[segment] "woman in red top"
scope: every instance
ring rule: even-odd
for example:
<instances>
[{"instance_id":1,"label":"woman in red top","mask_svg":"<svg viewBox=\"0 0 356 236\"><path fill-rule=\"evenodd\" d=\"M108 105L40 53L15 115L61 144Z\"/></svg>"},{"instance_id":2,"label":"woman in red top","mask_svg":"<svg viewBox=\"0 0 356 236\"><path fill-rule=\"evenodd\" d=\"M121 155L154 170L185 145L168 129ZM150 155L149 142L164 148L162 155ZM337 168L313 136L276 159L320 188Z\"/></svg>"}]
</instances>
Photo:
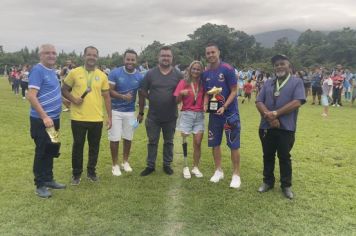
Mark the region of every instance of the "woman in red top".
<instances>
[{"instance_id":1,"label":"woman in red top","mask_svg":"<svg viewBox=\"0 0 356 236\"><path fill-rule=\"evenodd\" d=\"M204 121L203 98L204 95L203 88L200 77L204 67L200 61L193 61L186 70L184 77L178 84L174 93L177 103L183 102L178 123L177 130L181 131L183 139L183 150L185 163L185 167L183 169L183 177L189 179L191 176L187 162L187 146L186 137L193 132L193 146L194 150L193 155L193 170L190 172L199 178L203 176L198 167L201 154L201 146L204 130Z\"/></svg>"}]
</instances>

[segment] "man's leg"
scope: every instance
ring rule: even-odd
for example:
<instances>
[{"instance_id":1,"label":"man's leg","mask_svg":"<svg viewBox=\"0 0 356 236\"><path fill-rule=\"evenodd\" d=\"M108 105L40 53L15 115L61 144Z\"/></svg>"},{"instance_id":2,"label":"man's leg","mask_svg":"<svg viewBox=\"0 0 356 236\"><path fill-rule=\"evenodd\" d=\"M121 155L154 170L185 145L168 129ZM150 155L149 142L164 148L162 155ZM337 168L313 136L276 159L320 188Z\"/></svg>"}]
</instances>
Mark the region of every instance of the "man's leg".
<instances>
[{"instance_id":1,"label":"man's leg","mask_svg":"<svg viewBox=\"0 0 356 236\"><path fill-rule=\"evenodd\" d=\"M71 123L72 134L73 138L72 155L72 173L74 178L78 178L81 176L83 169L83 150L85 142L85 137L87 132L87 128L85 124L85 122L77 121L72 120Z\"/></svg>"},{"instance_id":2,"label":"man's leg","mask_svg":"<svg viewBox=\"0 0 356 236\"><path fill-rule=\"evenodd\" d=\"M112 166L114 166L118 165L118 156L119 146L119 142L110 141L110 147L112 159Z\"/></svg>"},{"instance_id":3,"label":"man's leg","mask_svg":"<svg viewBox=\"0 0 356 236\"><path fill-rule=\"evenodd\" d=\"M96 176L96 167L99 153L100 143L102 132L103 122L91 122L90 126L89 124L88 135L89 153L89 157L88 161L87 170L88 175Z\"/></svg>"},{"instance_id":4,"label":"man's leg","mask_svg":"<svg viewBox=\"0 0 356 236\"><path fill-rule=\"evenodd\" d=\"M221 150L220 145L218 146L216 146L212 148L212 152L213 156L214 159L215 169L216 170L222 171L221 164Z\"/></svg>"},{"instance_id":5,"label":"man's leg","mask_svg":"<svg viewBox=\"0 0 356 236\"><path fill-rule=\"evenodd\" d=\"M292 168L291 157L290 152L293 146L295 139L295 133L290 131L283 131L279 130L280 134L278 137L278 143L277 152L279 160L280 169L281 183L281 187L283 188L287 187L291 187L292 183Z\"/></svg>"},{"instance_id":6,"label":"man's leg","mask_svg":"<svg viewBox=\"0 0 356 236\"><path fill-rule=\"evenodd\" d=\"M172 120L174 121L164 122L162 125L162 130L164 142L163 149L163 165L166 166L170 166L172 161L173 161L173 155L174 141L173 143L176 125L176 120Z\"/></svg>"},{"instance_id":7,"label":"man's leg","mask_svg":"<svg viewBox=\"0 0 356 236\"><path fill-rule=\"evenodd\" d=\"M263 182L266 184L270 186L274 186L275 180L274 174L275 158L275 154L277 149L277 145L276 136L276 135L272 134L277 131L273 130L266 130L260 129L259 132L259 136L261 141L263 152L263 177L264 175Z\"/></svg>"},{"instance_id":8,"label":"man's leg","mask_svg":"<svg viewBox=\"0 0 356 236\"><path fill-rule=\"evenodd\" d=\"M240 154L239 149L231 149L231 158L233 169L233 175L237 175L240 176Z\"/></svg>"},{"instance_id":9,"label":"man's leg","mask_svg":"<svg viewBox=\"0 0 356 236\"><path fill-rule=\"evenodd\" d=\"M127 163L129 158L131 147L131 142L132 144L131 140L129 140L123 139L123 160L124 164L126 161Z\"/></svg>"},{"instance_id":10,"label":"man's leg","mask_svg":"<svg viewBox=\"0 0 356 236\"><path fill-rule=\"evenodd\" d=\"M155 121L148 118L147 117L145 122L147 137L148 137L147 152L148 150L147 159L147 167L154 169L157 156L157 150L160 136L160 132L161 128L158 122Z\"/></svg>"}]
</instances>

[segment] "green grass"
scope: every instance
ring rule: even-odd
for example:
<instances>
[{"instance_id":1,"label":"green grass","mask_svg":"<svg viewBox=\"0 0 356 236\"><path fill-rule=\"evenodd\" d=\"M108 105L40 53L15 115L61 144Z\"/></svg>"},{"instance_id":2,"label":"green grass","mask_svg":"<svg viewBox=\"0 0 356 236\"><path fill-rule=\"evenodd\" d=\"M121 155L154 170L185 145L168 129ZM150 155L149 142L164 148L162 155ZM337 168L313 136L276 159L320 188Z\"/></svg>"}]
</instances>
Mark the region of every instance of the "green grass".
<instances>
[{"instance_id":1,"label":"green grass","mask_svg":"<svg viewBox=\"0 0 356 236\"><path fill-rule=\"evenodd\" d=\"M65 191L53 191L53 198L46 200L35 197L32 169L34 146L29 134L28 102L12 94L6 79L0 78L0 143L1 147L0 196L0 235L356 235L356 121L356 107L347 106L340 108L330 108L330 117L324 119L320 116L322 107L305 104L300 111L296 141L292 152L293 160L293 187L296 197L293 201L285 199L278 187L268 193L260 194L256 191L261 182L262 158L261 148L257 133L259 121L259 117L253 103L240 105L242 123L241 152L242 187L240 191L229 189L231 167L228 149L223 144L223 166L226 178L216 185L209 182L214 167L211 152L207 147L207 141L205 136L203 143L201 166L204 178L184 180L181 173L183 162L179 135L176 133L174 161L173 166L175 173L172 177L162 173L162 156L161 141L156 173L144 178L138 175L145 166L146 148L146 136L144 126L140 125L135 134L130 161L135 172L118 177L111 176L111 160L106 130L103 133L98 167L99 183L89 183L84 177L80 186L74 187L70 186L71 168L71 144L72 140L68 113L63 113L61 121L62 155L55 162L55 179L69 185ZM279 176L278 165L276 175Z\"/></svg>"}]
</instances>

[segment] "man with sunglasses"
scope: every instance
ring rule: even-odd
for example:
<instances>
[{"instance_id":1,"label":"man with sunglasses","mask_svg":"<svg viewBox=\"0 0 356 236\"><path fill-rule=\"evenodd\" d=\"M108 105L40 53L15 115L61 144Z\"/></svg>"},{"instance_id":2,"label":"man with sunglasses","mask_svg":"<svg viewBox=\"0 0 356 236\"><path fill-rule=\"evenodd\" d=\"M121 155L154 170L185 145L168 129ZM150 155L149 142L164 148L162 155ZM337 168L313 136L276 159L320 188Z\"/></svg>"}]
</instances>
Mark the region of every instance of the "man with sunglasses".
<instances>
[{"instance_id":1,"label":"man with sunglasses","mask_svg":"<svg viewBox=\"0 0 356 236\"><path fill-rule=\"evenodd\" d=\"M279 54L272 57L271 61L275 71L276 78L267 81L260 92L256 101L257 108L261 115L261 120L259 134L263 151L263 161L264 165L263 172L263 183L258 190L261 193L266 192L273 188L275 181L274 172L275 156L276 152L279 159L281 188L285 197L292 200L294 196L291 189L292 181L292 169L290 152L294 144L298 109L301 105L305 103L305 94L303 82L300 78L293 77L291 71L291 64L287 56Z\"/></svg>"}]
</instances>

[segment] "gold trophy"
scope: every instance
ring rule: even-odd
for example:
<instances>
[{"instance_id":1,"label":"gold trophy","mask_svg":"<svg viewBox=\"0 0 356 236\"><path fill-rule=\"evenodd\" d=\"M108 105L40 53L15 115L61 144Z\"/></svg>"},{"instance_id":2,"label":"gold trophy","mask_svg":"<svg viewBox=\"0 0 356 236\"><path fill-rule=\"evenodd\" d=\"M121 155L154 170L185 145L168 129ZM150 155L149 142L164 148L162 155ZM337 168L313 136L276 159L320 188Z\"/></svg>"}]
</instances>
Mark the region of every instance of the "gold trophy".
<instances>
[{"instance_id":1,"label":"gold trophy","mask_svg":"<svg viewBox=\"0 0 356 236\"><path fill-rule=\"evenodd\" d=\"M61 144L60 142L59 135L59 131L56 131L54 127L49 127L51 128L46 128L46 131L50 138L51 142L46 145L46 153L54 157L59 157L60 153L59 152Z\"/></svg>"},{"instance_id":2,"label":"gold trophy","mask_svg":"<svg viewBox=\"0 0 356 236\"><path fill-rule=\"evenodd\" d=\"M218 100L217 101L216 95L220 94L222 90L222 88L218 88L214 86L214 87L207 92L207 94L212 95L212 97L209 101L208 103L208 107L207 112L212 113L216 113L217 111L221 106L221 105Z\"/></svg>"}]
</instances>

